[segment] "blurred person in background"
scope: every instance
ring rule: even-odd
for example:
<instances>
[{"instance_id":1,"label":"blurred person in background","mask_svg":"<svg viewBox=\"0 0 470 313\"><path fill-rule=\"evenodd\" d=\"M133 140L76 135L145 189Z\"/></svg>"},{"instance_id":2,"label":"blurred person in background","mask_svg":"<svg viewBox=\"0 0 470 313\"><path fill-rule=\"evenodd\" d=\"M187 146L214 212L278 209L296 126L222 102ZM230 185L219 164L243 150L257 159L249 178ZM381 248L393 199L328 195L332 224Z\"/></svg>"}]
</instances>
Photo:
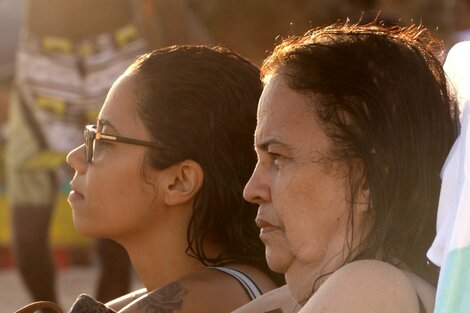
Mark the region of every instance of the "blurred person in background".
<instances>
[{"instance_id":1,"label":"blurred person in background","mask_svg":"<svg viewBox=\"0 0 470 313\"><path fill-rule=\"evenodd\" d=\"M58 301L55 286L55 271L48 238L51 219L57 196L61 191L71 172L63 166L67 151L82 140L82 125L94 120L111 84L136 56L146 50L146 44L142 37L138 10L132 1L118 0L95 1L91 0L30 0L25 4L17 55L14 85L9 111L8 134L6 152L6 195L12 211L12 235L15 260L22 277L34 300L45 300ZM113 241L98 239L96 243L101 272L97 288L97 297L105 301L126 293L130 283L130 262L124 249Z\"/></svg>"},{"instance_id":2,"label":"blurred person in background","mask_svg":"<svg viewBox=\"0 0 470 313\"><path fill-rule=\"evenodd\" d=\"M164 47L177 44L207 44L216 42L214 38L198 12L194 10L192 1L188 0L140 0L141 12L146 38L152 48Z\"/></svg>"},{"instance_id":3,"label":"blurred person in background","mask_svg":"<svg viewBox=\"0 0 470 313\"><path fill-rule=\"evenodd\" d=\"M0 159L3 160L4 154L3 152L6 135L5 125L6 125L9 102L10 90L13 78L14 72L17 45L19 33L21 14L25 1L21 0L4 0L0 2L0 39L2 37L0 53ZM2 187L4 184L4 171L3 162L2 160L0 168L0 180Z\"/></svg>"}]
</instances>

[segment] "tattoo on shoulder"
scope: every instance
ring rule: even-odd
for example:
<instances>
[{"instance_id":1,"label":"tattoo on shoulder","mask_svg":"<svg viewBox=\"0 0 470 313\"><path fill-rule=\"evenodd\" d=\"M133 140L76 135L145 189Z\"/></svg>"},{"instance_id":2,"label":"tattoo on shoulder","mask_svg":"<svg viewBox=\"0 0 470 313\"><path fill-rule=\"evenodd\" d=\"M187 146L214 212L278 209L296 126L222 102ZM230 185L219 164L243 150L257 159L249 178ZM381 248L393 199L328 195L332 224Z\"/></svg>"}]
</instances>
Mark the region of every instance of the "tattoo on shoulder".
<instances>
[{"instance_id":1,"label":"tattoo on shoulder","mask_svg":"<svg viewBox=\"0 0 470 313\"><path fill-rule=\"evenodd\" d=\"M183 306L183 297L188 293L187 289L183 287L177 282L173 282L150 293L145 297L138 302L138 308L146 313L171 313L178 310L181 310Z\"/></svg>"}]
</instances>

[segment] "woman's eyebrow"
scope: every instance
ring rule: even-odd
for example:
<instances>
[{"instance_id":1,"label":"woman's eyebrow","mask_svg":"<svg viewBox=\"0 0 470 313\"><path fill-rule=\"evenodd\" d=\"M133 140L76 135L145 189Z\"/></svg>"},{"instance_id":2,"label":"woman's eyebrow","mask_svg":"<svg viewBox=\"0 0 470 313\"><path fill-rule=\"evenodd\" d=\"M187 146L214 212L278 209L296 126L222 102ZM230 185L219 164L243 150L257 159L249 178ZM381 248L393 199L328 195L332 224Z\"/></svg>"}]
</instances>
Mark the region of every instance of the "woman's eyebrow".
<instances>
[{"instance_id":1,"label":"woman's eyebrow","mask_svg":"<svg viewBox=\"0 0 470 313\"><path fill-rule=\"evenodd\" d=\"M258 149L262 151L268 151L270 146L275 146L282 149L289 150L289 151L293 149L292 148L290 145L286 144L275 138L269 138L259 143L255 143L255 149Z\"/></svg>"},{"instance_id":2,"label":"woman's eyebrow","mask_svg":"<svg viewBox=\"0 0 470 313\"><path fill-rule=\"evenodd\" d=\"M97 119L97 125L106 126L110 128L116 132L119 133L119 132L113 125L109 120L105 119Z\"/></svg>"}]
</instances>

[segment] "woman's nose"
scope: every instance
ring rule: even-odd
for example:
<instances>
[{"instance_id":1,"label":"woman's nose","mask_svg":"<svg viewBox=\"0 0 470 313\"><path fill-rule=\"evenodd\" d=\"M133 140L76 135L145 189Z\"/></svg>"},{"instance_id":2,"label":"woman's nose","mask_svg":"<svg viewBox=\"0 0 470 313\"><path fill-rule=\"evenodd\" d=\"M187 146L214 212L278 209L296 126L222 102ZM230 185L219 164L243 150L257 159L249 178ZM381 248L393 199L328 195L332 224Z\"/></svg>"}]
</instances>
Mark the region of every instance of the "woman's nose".
<instances>
[{"instance_id":1,"label":"woman's nose","mask_svg":"<svg viewBox=\"0 0 470 313\"><path fill-rule=\"evenodd\" d=\"M80 173L84 173L86 170L87 164L85 158L85 146L84 144L69 152L66 158L66 160L67 164L73 168L76 172Z\"/></svg>"},{"instance_id":2,"label":"woman's nose","mask_svg":"<svg viewBox=\"0 0 470 313\"><path fill-rule=\"evenodd\" d=\"M266 179L263 169L259 162L258 163L255 168L251 177L247 183L244 189L243 195L246 201L254 203L259 204L270 201L270 190L268 182Z\"/></svg>"}]
</instances>

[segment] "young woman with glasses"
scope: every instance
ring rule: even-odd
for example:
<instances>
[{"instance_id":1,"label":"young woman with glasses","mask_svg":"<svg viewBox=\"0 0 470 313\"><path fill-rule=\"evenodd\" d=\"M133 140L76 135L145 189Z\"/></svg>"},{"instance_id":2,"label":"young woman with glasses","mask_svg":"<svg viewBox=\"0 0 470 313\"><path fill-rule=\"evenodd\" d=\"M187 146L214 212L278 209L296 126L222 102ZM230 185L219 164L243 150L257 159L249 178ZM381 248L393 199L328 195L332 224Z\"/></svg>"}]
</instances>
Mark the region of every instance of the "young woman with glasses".
<instances>
[{"instance_id":1,"label":"young woman with glasses","mask_svg":"<svg viewBox=\"0 0 470 313\"><path fill-rule=\"evenodd\" d=\"M242 198L243 187L248 180L256 162L252 141L256 120L257 104L261 91L258 69L240 56L219 47L179 46L158 50L142 56L114 83L102 108L96 125L87 125L84 132L85 144L70 152L66 160L75 171L69 201L72 208L75 227L83 236L111 238L125 247L146 289L109 304L110 308L124 312L158 312L165 307L165 312L229 312L275 286L275 278L265 264L264 251L254 220L256 213L255 205L249 203ZM123 309L126 304L138 299Z\"/></svg>"}]
</instances>

